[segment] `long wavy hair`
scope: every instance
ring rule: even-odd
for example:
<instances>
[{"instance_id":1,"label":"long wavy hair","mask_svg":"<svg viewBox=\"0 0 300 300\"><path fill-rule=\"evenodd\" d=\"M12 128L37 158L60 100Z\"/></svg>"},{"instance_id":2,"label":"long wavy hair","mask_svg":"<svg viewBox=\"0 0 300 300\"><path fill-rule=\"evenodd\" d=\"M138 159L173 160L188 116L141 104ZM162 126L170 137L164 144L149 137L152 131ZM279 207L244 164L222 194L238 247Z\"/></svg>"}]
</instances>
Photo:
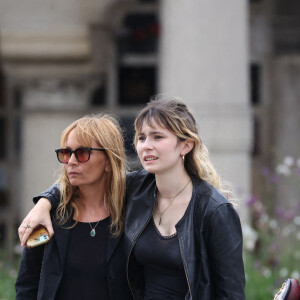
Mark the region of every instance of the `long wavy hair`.
<instances>
[{"instance_id":1,"label":"long wavy hair","mask_svg":"<svg viewBox=\"0 0 300 300\"><path fill-rule=\"evenodd\" d=\"M61 136L61 147L65 147L69 133L74 130L76 135L77 141L83 146L88 147L92 147L92 141L95 140L100 148L104 148L111 167L111 170L106 177L104 196L104 205L109 208L111 219L110 230L115 237L122 232L123 226L124 209L123 202L125 192L126 168L124 142L121 129L116 119L108 114L102 114L85 116L75 121L64 130ZM58 224L62 225L74 215L79 217L80 213L80 205L78 187L72 186L67 175L65 168L64 168L57 182L60 186L61 198L56 214Z\"/></svg>"},{"instance_id":2,"label":"long wavy hair","mask_svg":"<svg viewBox=\"0 0 300 300\"><path fill-rule=\"evenodd\" d=\"M157 97L150 101L147 105L138 115L135 120L135 134L134 143L136 147L138 136L142 129L144 122L151 126L155 123L160 126L167 129L172 133L178 137L179 141L190 140L194 141L194 147L189 153L185 155L184 164L186 170L189 175L195 175L209 183L220 191L227 199L233 195L228 183L224 184L222 183L220 178L212 164L210 159L208 150L202 141L199 135L195 119L185 104L176 98L165 99Z\"/></svg>"}]
</instances>

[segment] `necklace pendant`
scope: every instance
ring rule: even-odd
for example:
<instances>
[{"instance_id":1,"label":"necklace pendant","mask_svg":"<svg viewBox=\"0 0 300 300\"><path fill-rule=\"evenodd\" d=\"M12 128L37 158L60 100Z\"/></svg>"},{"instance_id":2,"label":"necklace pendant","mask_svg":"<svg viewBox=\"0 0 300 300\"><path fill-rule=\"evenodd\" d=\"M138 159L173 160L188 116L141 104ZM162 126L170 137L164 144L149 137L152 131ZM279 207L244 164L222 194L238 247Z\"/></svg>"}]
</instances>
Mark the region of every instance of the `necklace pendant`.
<instances>
[{"instance_id":1,"label":"necklace pendant","mask_svg":"<svg viewBox=\"0 0 300 300\"><path fill-rule=\"evenodd\" d=\"M93 237L96 235L96 231L94 227L90 232L90 236Z\"/></svg>"},{"instance_id":2,"label":"necklace pendant","mask_svg":"<svg viewBox=\"0 0 300 300\"><path fill-rule=\"evenodd\" d=\"M159 225L161 225L161 216L159 219Z\"/></svg>"}]
</instances>

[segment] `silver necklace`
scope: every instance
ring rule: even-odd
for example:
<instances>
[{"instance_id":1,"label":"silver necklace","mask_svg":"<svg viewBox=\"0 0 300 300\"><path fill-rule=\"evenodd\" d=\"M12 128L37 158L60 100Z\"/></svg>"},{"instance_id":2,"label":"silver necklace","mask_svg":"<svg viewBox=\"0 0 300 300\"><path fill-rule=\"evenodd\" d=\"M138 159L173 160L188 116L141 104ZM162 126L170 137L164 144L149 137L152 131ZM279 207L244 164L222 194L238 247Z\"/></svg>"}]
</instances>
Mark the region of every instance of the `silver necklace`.
<instances>
[{"instance_id":1,"label":"silver necklace","mask_svg":"<svg viewBox=\"0 0 300 300\"><path fill-rule=\"evenodd\" d=\"M91 237L95 237L96 233L96 228L98 224L100 221L100 219L93 228L90 222L89 223L91 229L90 234Z\"/></svg>"},{"instance_id":2,"label":"silver necklace","mask_svg":"<svg viewBox=\"0 0 300 300\"><path fill-rule=\"evenodd\" d=\"M163 215L166 211L172 204L177 196L179 196L186 188L191 180L190 178L187 183L185 185L176 195L172 196L164 196L160 195L161 198L171 199L171 200L168 206L161 212L159 211L158 204L158 199L156 199L157 203L157 208L158 212L157 210L159 217L159 225L161 225L161 222Z\"/></svg>"}]
</instances>

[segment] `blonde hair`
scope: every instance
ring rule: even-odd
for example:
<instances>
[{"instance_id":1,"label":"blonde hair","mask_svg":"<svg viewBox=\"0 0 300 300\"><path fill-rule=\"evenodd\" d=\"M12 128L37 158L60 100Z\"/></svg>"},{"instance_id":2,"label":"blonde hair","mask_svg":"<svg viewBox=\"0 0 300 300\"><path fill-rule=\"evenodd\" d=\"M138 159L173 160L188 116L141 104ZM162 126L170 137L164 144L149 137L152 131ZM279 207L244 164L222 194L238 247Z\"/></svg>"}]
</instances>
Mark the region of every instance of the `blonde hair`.
<instances>
[{"instance_id":1,"label":"blonde hair","mask_svg":"<svg viewBox=\"0 0 300 300\"><path fill-rule=\"evenodd\" d=\"M124 142L121 129L116 119L109 115L103 114L85 116L75 121L64 130L61 136L61 146L65 148L68 136L73 129L76 135L77 141L82 145L90 148L94 139L100 148L104 148L111 167L111 170L106 177L104 196L104 205L109 208L111 219L111 223L110 228L113 235L116 236L120 234L123 228L123 217L124 211L123 202L125 191L125 182L126 178L125 165L125 157ZM64 169L57 182L60 186L61 200L56 213L59 225L63 225L73 215L80 216L80 203L78 197L78 187L72 186L68 178L66 170Z\"/></svg>"},{"instance_id":2,"label":"blonde hair","mask_svg":"<svg viewBox=\"0 0 300 300\"><path fill-rule=\"evenodd\" d=\"M157 97L157 98L151 100L147 105L138 115L134 123L135 129L135 136L134 143L137 144L138 136L142 129L144 122L151 126L155 123L162 127L167 129L178 137L179 141L190 140L194 141L194 148L185 156L184 163L185 169L190 176L195 175L209 183L216 188L228 199L232 193L230 189L224 186L221 182L220 176L217 173L210 160L208 150L202 141L199 135L195 119L184 103L175 98L167 99L162 99Z\"/></svg>"}]
</instances>

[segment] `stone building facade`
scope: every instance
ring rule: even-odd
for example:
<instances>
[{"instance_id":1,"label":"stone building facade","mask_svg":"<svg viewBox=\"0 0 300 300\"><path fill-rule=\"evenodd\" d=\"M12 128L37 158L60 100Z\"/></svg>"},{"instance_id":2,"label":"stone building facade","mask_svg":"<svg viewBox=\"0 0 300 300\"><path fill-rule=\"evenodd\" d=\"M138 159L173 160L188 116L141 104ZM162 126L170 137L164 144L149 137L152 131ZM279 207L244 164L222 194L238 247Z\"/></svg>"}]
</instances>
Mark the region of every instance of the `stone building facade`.
<instances>
[{"instance_id":1,"label":"stone building facade","mask_svg":"<svg viewBox=\"0 0 300 300\"><path fill-rule=\"evenodd\" d=\"M87 113L107 112L117 115L126 130L126 145L131 166L135 169L138 165L131 143L133 131L132 124L137 111L155 94L180 97L189 105L197 120L201 136L209 149L215 166L222 176L244 191L244 195L249 195L259 182L259 165L270 161L270 148L274 146L284 153L289 142L287 135L296 139L297 134L299 103L296 98L299 93L299 44L290 46L297 51L287 52L280 45L297 21L293 14L299 8L296 0L289 0L287 15L281 16L280 1L262 0L251 1L241 0L216 1L180 0L51 0L44 1L26 0L16 3L10 0L0 0L0 209L0 223L1 241L12 247L15 227L32 206L32 196L46 188L55 181L58 164L55 157L54 149L59 146L59 137L63 128L73 120ZM241 219L246 220L246 210L243 200L240 206ZM291 116L292 121L287 121L287 116Z\"/></svg>"}]
</instances>

